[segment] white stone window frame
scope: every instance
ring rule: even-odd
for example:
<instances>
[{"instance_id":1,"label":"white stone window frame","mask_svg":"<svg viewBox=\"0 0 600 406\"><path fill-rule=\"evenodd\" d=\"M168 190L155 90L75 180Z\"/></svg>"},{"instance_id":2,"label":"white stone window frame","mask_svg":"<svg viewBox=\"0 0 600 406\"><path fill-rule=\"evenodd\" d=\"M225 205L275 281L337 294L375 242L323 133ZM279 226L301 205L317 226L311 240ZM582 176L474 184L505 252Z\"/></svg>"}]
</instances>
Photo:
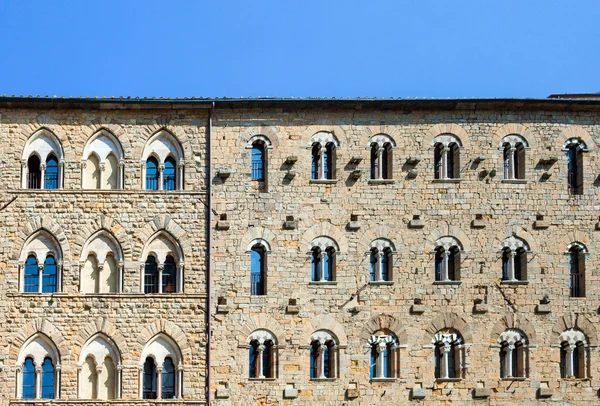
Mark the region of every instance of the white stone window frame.
<instances>
[{"instance_id":1,"label":"white stone window frame","mask_svg":"<svg viewBox=\"0 0 600 406\"><path fill-rule=\"evenodd\" d=\"M82 287L82 273L85 262L90 254L92 254L96 257L98 269L101 273L102 271L103 265L108 255L112 254L118 267L117 284L116 293L123 293L124 264L124 260L121 246L114 236L106 230L99 230L92 235L86 242L80 256L79 265L80 284L79 289L81 293ZM104 238L109 241L102 244L94 244ZM107 293L101 291L97 293Z\"/></svg>"},{"instance_id":2,"label":"white stone window frame","mask_svg":"<svg viewBox=\"0 0 600 406\"><path fill-rule=\"evenodd\" d=\"M501 243L500 252L501 256L507 248L510 252L509 262L508 269L508 274L509 278L506 280L514 282L518 281L515 276L515 258L519 249L523 249L527 254L531 254L530 248L526 241L514 236L511 236Z\"/></svg>"},{"instance_id":3,"label":"white stone window frame","mask_svg":"<svg viewBox=\"0 0 600 406\"><path fill-rule=\"evenodd\" d=\"M258 343L258 354L257 358L258 362L257 378L248 378L251 380L277 379L278 351L278 344L275 335L269 331L264 329L257 329L250 334L246 340L246 348L249 350L254 340ZM263 365L263 353L267 348L264 344L269 341L272 343L271 348L271 365L267 366ZM271 368L272 374L272 378L266 378L267 368ZM245 363L249 369L249 360ZM250 376L249 371L247 371L246 376ZM247 358L250 355L246 354Z\"/></svg>"},{"instance_id":4,"label":"white stone window frame","mask_svg":"<svg viewBox=\"0 0 600 406\"><path fill-rule=\"evenodd\" d=\"M584 379L589 378L590 354L589 355L590 347L589 342L584 332L576 328L570 328L570 329L563 331L559 337L561 347L566 344L565 348L567 352L566 357L566 365L564 365L567 377L575 377L575 367L574 351L581 342L583 348L583 363L584 361L583 370L585 376L577 379Z\"/></svg>"},{"instance_id":5,"label":"white stone window frame","mask_svg":"<svg viewBox=\"0 0 600 406\"><path fill-rule=\"evenodd\" d=\"M97 333L88 339L82 348L77 366L78 376L78 399L82 399L81 391L83 378L82 374L83 366L89 356L93 358L96 368L97 376L99 377L103 367L104 361L107 357L111 359L115 367L115 399L121 399L122 381L122 361L120 352L112 340L102 333ZM100 378L96 380L96 393L99 393Z\"/></svg>"},{"instance_id":6,"label":"white stone window frame","mask_svg":"<svg viewBox=\"0 0 600 406\"><path fill-rule=\"evenodd\" d=\"M523 136L516 134L511 134L502 138L499 148L502 154L503 158L503 168L504 180L516 180L517 169L515 166L515 156L517 145L521 144L526 151L530 149L529 143L527 141ZM507 145L509 146L508 156L504 158L504 152ZM521 162L522 165L526 165L525 162Z\"/></svg>"},{"instance_id":7,"label":"white stone window frame","mask_svg":"<svg viewBox=\"0 0 600 406\"><path fill-rule=\"evenodd\" d=\"M400 348L402 347L395 335L391 334L372 334L367 341L367 347L369 351L373 348L375 348L378 354L375 367L375 376L371 378L377 380L394 379L398 378L400 362ZM381 353L383 353L386 349L390 349L389 360L391 364L391 373L389 378L384 377L385 373L384 372L385 365L382 361ZM370 361L370 355L369 357L369 363Z\"/></svg>"},{"instance_id":8,"label":"white stone window frame","mask_svg":"<svg viewBox=\"0 0 600 406\"><path fill-rule=\"evenodd\" d=\"M389 135L380 133L373 136L369 139L368 145L368 149L370 152L375 145L377 147L376 154L377 154L378 176L377 178L370 177L371 180L390 180L394 177L383 177L383 161L382 157L385 150L385 145L390 143L392 150L396 150L397 146L395 140L391 137ZM388 168L391 164L393 168L392 162L388 162Z\"/></svg>"},{"instance_id":9,"label":"white stone window frame","mask_svg":"<svg viewBox=\"0 0 600 406\"><path fill-rule=\"evenodd\" d=\"M22 189L28 189L27 185L29 172L28 165L28 161L31 156L35 155L39 158L40 162L41 177L40 186L41 191L45 188L45 172L47 157L52 154L55 155L58 161L58 170L57 189L63 189L64 166L65 162L63 147L58 138L52 132L45 128L41 128L28 138L24 148L21 159L22 169L22 183L21 185Z\"/></svg>"},{"instance_id":10,"label":"white stone window frame","mask_svg":"<svg viewBox=\"0 0 600 406\"><path fill-rule=\"evenodd\" d=\"M448 175L449 169L448 158L448 154L450 151L450 144L456 144L459 149L459 157L463 148L463 145L460 139L456 136L452 134L441 134L432 139L432 147L435 149L439 143L443 146L442 150L440 166L440 175L439 180L460 179L460 173L456 174L454 178L449 178ZM438 163L434 161L434 165L437 165Z\"/></svg>"},{"instance_id":11,"label":"white stone window frame","mask_svg":"<svg viewBox=\"0 0 600 406\"><path fill-rule=\"evenodd\" d=\"M366 252L367 262L370 268L370 258L371 254L375 251L378 260L377 264L377 269L375 281L370 281L370 283L376 283L389 282L393 281L393 267L394 257L396 253L396 249L394 245L390 240L383 238L379 238L372 241L369 246L370 249ZM389 250L390 260L390 269L388 269L388 279L384 280L382 277L382 269L384 265L383 261L384 253L387 248Z\"/></svg>"},{"instance_id":12,"label":"white stone window frame","mask_svg":"<svg viewBox=\"0 0 600 406\"><path fill-rule=\"evenodd\" d=\"M319 236L312 241L310 245L310 250L308 253L312 261L312 255L315 248L321 249L320 250L320 281L313 281L311 282L324 283L334 283L337 279L337 268L337 261L339 257L340 250L339 246L335 240L330 237L326 236ZM325 261L323 260L327 250L333 247L333 264L331 267L332 277L332 281L327 281L324 279L325 271Z\"/></svg>"},{"instance_id":13,"label":"white stone window frame","mask_svg":"<svg viewBox=\"0 0 600 406\"><path fill-rule=\"evenodd\" d=\"M334 149L333 154L336 154L340 144L338 139L332 132L320 131L313 135L307 148L311 151L311 160L312 158L312 150L315 144L319 145L319 167L318 169L319 175L318 179L311 179L314 181L331 181L336 179L333 175L331 179L325 177L325 173L324 156L326 152L328 144L334 144ZM332 168L334 175L336 172L336 170L332 164ZM333 155L330 159L334 159Z\"/></svg>"},{"instance_id":14,"label":"white stone window frame","mask_svg":"<svg viewBox=\"0 0 600 406\"><path fill-rule=\"evenodd\" d=\"M184 265L185 265L183 252L179 243L172 235L164 230L159 230L149 238L142 252L142 256L139 263L140 269L140 293L144 294L144 284L145 264L148 256L153 256L156 260L159 278L158 293L162 295L162 285L164 266L167 257L172 256L175 262L177 268L176 273L176 293L180 294L184 292ZM159 247L160 249L153 248L152 244L161 239L166 247Z\"/></svg>"},{"instance_id":15,"label":"white stone window frame","mask_svg":"<svg viewBox=\"0 0 600 406\"><path fill-rule=\"evenodd\" d=\"M455 247L458 248L459 254L462 257L464 250L462 245L460 241L456 238L452 236L444 236L435 241L433 253L435 258L438 249L442 248L443 259L441 279L441 282L456 282L460 280L460 278L457 278L454 280L449 279L449 257L451 253L451 249ZM454 269L455 273L460 270ZM461 261L461 267L462 265L462 259Z\"/></svg>"},{"instance_id":16,"label":"white stone window frame","mask_svg":"<svg viewBox=\"0 0 600 406\"><path fill-rule=\"evenodd\" d=\"M20 275L19 279L20 287L19 291L24 294L25 280L25 267L28 256L32 255L37 259L38 269L38 293L42 295L42 287L43 269L46 258L50 256L54 258L57 267L56 292L62 292L62 278L63 264L62 249L56 237L44 229L40 229L31 235L26 241L21 252L19 261Z\"/></svg>"},{"instance_id":17,"label":"white stone window frame","mask_svg":"<svg viewBox=\"0 0 600 406\"><path fill-rule=\"evenodd\" d=\"M500 347L506 346L506 352L504 358L500 360L504 365L505 376L500 377L505 379L520 378L526 378L528 374L527 368L529 356L528 340L525 334L519 330L515 329L509 329L501 333L498 339L498 343ZM515 355L515 351L518 345L522 345L523 349L523 357L522 362L523 376L518 376L518 371L513 371L513 358Z\"/></svg>"},{"instance_id":18,"label":"white stone window frame","mask_svg":"<svg viewBox=\"0 0 600 406\"><path fill-rule=\"evenodd\" d=\"M93 154L97 157L100 167L100 181L101 189L104 189L104 185L105 181L104 176L106 165L106 161L111 152L115 157L118 164L118 169L117 189L124 189L124 154L122 146L118 139L109 131L102 129L91 136L87 142L82 155L81 166L81 175L82 189L90 189L87 184L85 171L89 157Z\"/></svg>"},{"instance_id":19,"label":"white stone window frame","mask_svg":"<svg viewBox=\"0 0 600 406\"><path fill-rule=\"evenodd\" d=\"M318 377L313 379L335 379L339 377L339 343L334 334L326 330L319 330L310 335L310 346L312 347L313 343L319 343L319 349L318 347L319 355L320 365L319 369L320 373ZM324 376L324 359L323 352L329 348L329 377ZM329 342L331 345L327 346Z\"/></svg>"},{"instance_id":20,"label":"white stone window frame","mask_svg":"<svg viewBox=\"0 0 600 406\"><path fill-rule=\"evenodd\" d=\"M435 380L461 380L466 366L466 353L465 349L469 347L464 342L461 335L456 332L447 332L449 333L438 332L432 337L432 342L434 350L439 344L443 347L441 350L440 368L441 376ZM449 365L449 355L450 351L455 351L454 356L454 362L459 364L459 370L457 376L454 378L449 378L451 365Z\"/></svg>"},{"instance_id":21,"label":"white stone window frame","mask_svg":"<svg viewBox=\"0 0 600 406\"><path fill-rule=\"evenodd\" d=\"M143 399L143 385L144 365L147 358L151 358L154 362L157 379L157 399L162 400L162 371L166 357L171 359L174 365L175 375L175 398L181 399L183 392L183 376L184 370L183 361L180 349L176 342L170 337L163 333L158 333L146 344L142 352L138 366L139 395L139 399Z\"/></svg>"},{"instance_id":22,"label":"white stone window frame","mask_svg":"<svg viewBox=\"0 0 600 406\"><path fill-rule=\"evenodd\" d=\"M576 147L578 151L584 152L588 152L588 148L585 142L578 138L574 138L574 137L566 140L563 145L561 149L563 151L568 151L572 146Z\"/></svg>"},{"instance_id":23,"label":"white stone window frame","mask_svg":"<svg viewBox=\"0 0 600 406\"><path fill-rule=\"evenodd\" d=\"M158 166L157 170L159 175L158 184L158 190L163 190L163 173L166 159L171 157L175 160L177 175L177 182L175 190L180 191L184 189L183 184L185 161L183 149L180 143L172 133L163 129L152 135L145 144L140 163L142 168L142 189L146 191L146 167L147 161L150 157L154 157L158 161Z\"/></svg>"},{"instance_id":24,"label":"white stone window frame","mask_svg":"<svg viewBox=\"0 0 600 406\"><path fill-rule=\"evenodd\" d=\"M35 368L35 400L41 399L41 380L42 364L46 358L50 358L54 367L54 399L60 399L60 383L61 371L60 354L57 347L51 339L42 333L36 333L29 338L23 345L17 358L16 367L16 399L22 399L23 384L22 369L27 358L31 358Z\"/></svg>"}]
</instances>

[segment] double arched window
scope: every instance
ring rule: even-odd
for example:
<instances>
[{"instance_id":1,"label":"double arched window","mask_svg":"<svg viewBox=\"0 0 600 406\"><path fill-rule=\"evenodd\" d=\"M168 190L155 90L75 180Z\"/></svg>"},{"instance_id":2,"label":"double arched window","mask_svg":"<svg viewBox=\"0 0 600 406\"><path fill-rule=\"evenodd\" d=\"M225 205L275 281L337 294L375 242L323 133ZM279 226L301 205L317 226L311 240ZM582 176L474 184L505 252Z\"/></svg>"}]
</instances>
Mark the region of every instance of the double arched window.
<instances>
[{"instance_id":1,"label":"double arched window","mask_svg":"<svg viewBox=\"0 0 600 406\"><path fill-rule=\"evenodd\" d=\"M500 376L505 379L518 378L525 378L527 374L528 356L527 339L524 333L515 329L509 329L502 333L499 338L500 350Z\"/></svg>"},{"instance_id":2,"label":"double arched window","mask_svg":"<svg viewBox=\"0 0 600 406\"><path fill-rule=\"evenodd\" d=\"M389 240L383 239L377 239L371 243L371 248L369 252L369 268L370 282L391 282L393 279L392 273L393 269L393 254L395 251L393 244Z\"/></svg>"},{"instance_id":3,"label":"double arched window","mask_svg":"<svg viewBox=\"0 0 600 406\"><path fill-rule=\"evenodd\" d=\"M462 337L457 331L450 329L440 331L434 335L433 339L434 351L434 355L435 379L456 379L462 377L462 367L464 360L464 349Z\"/></svg>"},{"instance_id":4,"label":"double arched window","mask_svg":"<svg viewBox=\"0 0 600 406\"><path fill-rule=\"evenodd\" d=\"M526 173L525 151L528 146L527 141L522 136L513 134L506 136L502 139L501 146L503 153L503 171L505 180L521 180L525 179Z\"/></svg>"},{"instance_id":5,"label":"double arched window","mask_svg":"<svg viewBox=\"0 0 600 406\"><path fill-rule=\"evenodd\" d=\"M311 257L311 282L331 282L335 281L336 267L336 253L339 252L339 248L336 242L328 237L322 236L315 239L312 243L312 248L310 253Z\"/></svg>"},{"instance_id":6,"label":"double arched window","mask_svg":"<svg viewBox=\"0 0 600 406\"><path fill-rule=\"evenodd\" d=\"M339 146L339 142L333 133L325 132L319 132L312 137L310 146L312 159L311 178L313 180L331 180L335 179L336 155L336 150Z\"/></svg>"},{"instance_id":7,"label":"double arched window","mask_svg":"<svg viewBox=\"0 0 600 406\"><path fill-rule=\"evenodd\" d=\"M171 235L164 231L160 231L151 237L144 250L143 257L145 261L142 265L143 270L142 275L142 281L143 293L149 294L156 293L179 293L183 291L183 276L184 260L182 251L178 243Z\"/></svg>"},{"instance_id":8,"label":"double arched window","mask_svg":"<svg viewBox=\"0 0 600 406\"><path fill-rule=\"evenodd\" d=\"M527 279L527 258L529 250L529 247L526 242L516 237L512 236L503 242L501 251L502 253L502 280L507 282L526 281Z\"/></svg>"},{"instance_id":9,"label":"double arched window","mask_svg":"<svg viewBox=\"0 0 600 406\"><path fill-rule=\"evenodd\" d=\"M104 400L119 399L121 396L121 358L120 353L113 341L100 333L90 338L86 343L83 348L79 358L78 369L79 373L78 380L79 384L78 393L78 399L97 399Z\"/></svg>"},{"instance_id":10,"label":"double arched window","mask_svg":"<svg viewBox=\"0 0 600 406\"><path fill-rule=\"evenodd\" d=\"M87 189L123 189L124 175L124 166L122 146L113 134L108 131L103 129L94 134L88 141L83 151L82 168L82 188Z\"/></svg>"},{"instance_id":11,"label":"double arched window","mask_svg":"<svg viewBox=\"0 0 600 406\"><path fill-rule=\"evenodd\" d=\"M62 270L62 251L58 242L52 235L45 230L40 230L29 237L24 246L21 255L22 266L21 291L27 293L52 293L60 291Z\"/></svg>"},{"instance_id":12,"label":"double arched window","mask_svg":"<svg viewBox=\"0 0 600 406\"><path fill-rule=\"evenodd\" d=\"M63 149L58 139L53 133L44 128L39 130L30 137L25 146L22 157L22 188L27 189L57 189L62 188L64 157Z\"/></svg>"},{"instance_id":13,"label":"double arched window","mask_svg":"<svg viewBox=\"0 0 600 406\"><path fill-rule=\"evenodd\" d=\"M560 336L560 356L561 378L572 378L583 379L589 376L588 370L589 366L589 353L588 340L583 332L574 328L572 328L563 332Z\"/></svg>"},{"instance_id":14,"label":"double arched window","mask_svg":"<svg viewBox=\"0 0 600 406\"><path fill-rule=\"evenodd\" d=\"M26 341L21 350L17 360L17 393L19 398L24 399L59 399L58 389L60 388L60 357L57 349L54 343L44 334L38 333L33 336Z\"/></svg>"},{"instance_id":15,"label":"double arched window","mask_svg":"<svg viewBox=\"0 0 600 406\"><path fill-rule=\"evenodd\" d=\"M310 379L330 379L338 377L338 346L337 341L333 334L325 330L321 330L314 333L310 338Z\"/></svg>"},{"instance_id":16,"label":"double arched window","mask_svg":"<svg viewBox=\"0 0 600 406\"><path fill-rule=\"evenodd\" d=\"M114 236L105 230L100 230L90 237L84 246L80 259L81 272L80 281L80 291L83 293L117 293L122 291L123 281L123 256L121 248Z\"/></svg>"},{"instance_id":17,"label":"double arched window","mask_svg":"<svg viewBox=\"0 0 600 406\"><path fill-rule=\"evenodd\" d=\"M379 134L374 136L369 140L370 154L370 180L386 180L393 179L393 150L395 147L395 143L392 138L384 134Z\"/></svg>"},{"instance_id":18,"label":"double arched window","mask_svg":"<svg viewBox=\"0 0 600 406\"><path fill-rule=\"evenodd\" d=\"M567 159L568 181L568 190L570 195L579 195L583 194L584 186L584 170L583 153L587 151L587 145L581 140L577 138L568 139L563 146L563 151L566 151Z\"/></svg>"},{"instance_id":19,"label":"double arched window","mask_svg":"<svg viewBox=\"0 0 600 406\"><path fill-rule=\"evenodd\" d=\"M392 333L386 330L380 330L369 337L367 342L370 349L370 375L371 379L375 379L396 378L399 370L399 347L397 337Z\"/></svg>"},{"instance_id":20,"label":"double arched window","mask_svg":"<svg viewBox=\"0 0 600 406\"><path fill-rule=\"evenodd\" d=\"M569 269L570 291L570 297L585 297L585 258L587 251L586 247L582 244L577 242L574 242L567 247L567 252L569 259Z\"/></svg>"},{"instance_id":21,"label":"double arched window","mask_svg":"<svg viewBox=\"0 0 600 406\"><path fill-rule=\"evenodd\" d=\"M435 179L456 179L460 178L460 149L462 145L459 139L455 136L451 134L438 135L433 141L434 151L434 169Z\"/></svg>"},{"instance_id":22,"label":"double arched window","mask_svg":"<svg viewBox=\"0 0 600 406\"><path fill-rule=\"evenodd\" d=\"M248 338L249 356L248 360L249 364L249 379L268 379L276 377L277 354L276 351L276 340L274 336L271 332L264 330L255 330Z\"/></svg>"},{"instance_id":23,"label":"double arched window","mask_svg":"<svg viewBox=\"0 0 600 406\"><path fill-rule=\"evenodd\" d=\"M143 175L143 185L145 190L183 190L184 158L183 151L177 139L170 133L165 130L161 130L152 136L147 142L142 155Z\"/></svg>"},{"instance_id":24,"label":"double arched window","mask_svg":"<svg viewBox=\"0 0 600 406\"><path fill-rule=\"evenodd\" d=\"M462 246L458 240L453 237L447 236L436 240L434 253L435 255L435 282L445 282L460 281L461 256Z\"/></svg>"},{"instance_id":25,"label":"double arched window","mask_svg":"<svg viewBox=\"0 0 600 406\"><path fill-rule=\"evenodd\" d=\"M182 397L183 365L181 354L178 346L171 338L164 334L160 333L151 340L146 346L143 351L139 367L140 373L140 397L143 399L173 399Z\"/></svg>"},{"instance_id":26,"label":"double arched window","mask_svg":"<svg viewBox=\"0 0 600 406\"><path fill-rule=\"evenodd\" d=\"M264 240L258 239L250 242L250 261L251 295L255 296L266 295L267 277L267 253L270 252L270 245Z\"/></svg>"}]
</instances>

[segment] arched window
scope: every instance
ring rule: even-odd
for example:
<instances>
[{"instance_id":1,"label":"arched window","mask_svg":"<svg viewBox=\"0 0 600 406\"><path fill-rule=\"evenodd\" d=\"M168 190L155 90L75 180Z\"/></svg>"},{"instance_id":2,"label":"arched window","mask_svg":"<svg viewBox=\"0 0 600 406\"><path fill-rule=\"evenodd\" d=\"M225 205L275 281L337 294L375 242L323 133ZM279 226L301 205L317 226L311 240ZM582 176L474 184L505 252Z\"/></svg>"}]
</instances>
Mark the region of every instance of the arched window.
<instances>
[{"instance_id":1,"label":"arched window","mask_svg":"<svg viewBox=\"0 0 600 406\"><path fill-rule=\"evenodd\" d=\"M527 342L526 336L520 331L513 329L509 329L501 334L499 338L500 350L500 372L501 378L509 379L512 378L525 378L527 375L528 355Z\"/></svg>"},{"instance_id":2,"label":"arched window","mask_svg":"<svg viewBox=\"0 0 600 406\"><path fill-rule=\"evenodd\" d=\"M249 359L249 379L267 379L276 377L276 341L274 336L269 332L265 330L257 330L248 337Z\"/></svg>"},{"instance_id":3,"label":"arched window","mask_svg":"<svg viewBox=\"0 0 600 406\"><path fill-rule=\"evenodd\" d=\"M310 379L328 379L337 377L338 365L338 348L336 339L332 334L326 331L318 331L311 336L310 353Z\"/></svg>"},{"instance_id":4,"label":"arched window","mask_svg":"<svg viewBox=\"0 0 600 406\"><path fill-rule=\"evenodd\" d=\"M335 179L336 157L336 150L339 145L337 138L332 133L326 132L320 132L312 136L310 144L312 159L311 179L316 180L331 180Z\"/></svg>"},{"instance_id":5,"label":"arched window","mask_svg":"<svg viewBox=\"0 0 600 406\"><path fill-rule=\"evenodd\" d=\"M583 152L587 152L587 147L585 143L578 139L573 138L566 141L563 147L563 151L566 151L567 157L568 181L568 190L570 195L579 195L583 194L584 182Z\"/></svg>"},{"instance_id":6,"label":"arched window","mask_svg":"<svg viewBox=\"0 0 600 406\"><path fill-rule=\"evenodd\" d=\"M102 172L99 158L96 154L92 152L85 161L81 162L84 169L84 175L82 179L82 183L84 188L95 189L101 189L101 174Z\"/></svg>"},{"instance_id":7,"label":"arched window","mask_svg":"<svg viewBox=\"0 0 600 406\"><path fill-rule=\"evenodd\" d=\"M62 188L62 184L64 156L61 144L56 136L48 130L44 128L39 130L29 138L23 151L22 160L22 187L29 189L55 189Z\"/></svg>"},{"instance_id":8,"label":"arched window","mask_svg":"<svg viewBox=\"0 0 600 406\"><path fill-rule=\"evenodd\" d=\"M165 161L163 175L163 185L162 190L175 190L177 182L176 181L176 162L172 157L168 157Z\"/></svg>"},{"instance_id":9,"label":"arched window","mask_svg":"<svg viewBox=\"0 0 600 406\"><path fill-rule=\"evenodd\" d=\"M82 166L83 170L82 179L82 188L87 189L122 189L124 180L124 156L122 146L115 136L107 130L101 129L94 134L87 142L82 155Z\"/></svg>"},{"instance_id":10,"label":"arched window","mask_svg":"<svg viewBox=\"0 0 600 406\"><path fill-rule=\"evenodd\" d=\"M335 281L336 265L336 256L339 249L336 242L328 237L323 236L316 238L312 243L311 254L311 278L312 282L331 282Z\"/></svg>"},{"instance_id":11,"label":"arched window","mask_svg":"<svg viewBox=\"0 0 600 406\"><path fill-rule=\"evenodd\" d=\"M436 282L445 282L460 281L461 254L462 248L459 241L452 237L446 236L448 237L443 237L436 241L434 250L435 260L435 278Z\"/></svg>"},{"instance_id":12,"label":"arched window","mask_svg":"<svg viewBox=\"0 0 600 406\"><path fill-rule=\"evenodd\" d=\"M399 370L399 347L397 338L392 333L385 330L382 330L377 332L368 339L368 344L370 348L370 375L371 379L375 379L396 378Z\"/></svg>"},{"instance_id":13,"label":"arched window","mask_svg":"<svg viewBox=\"0 0 600 406\"><path fill-rule=\"evenodd\" d=\"M154 157L150 157L146 163L146 190L158 190L159 188L158 162Z\"/></svg>"},{"instance_id":14,"label":"arched window","mask_svg":"<svg viewBox=\"0 0 600 406\"><path fill-rule=\"evenodd\" d=\"M321 249L318 247L314 247L311 252L311 281L320 281L321 279L322 268L321 261L322 257L321 253Z\"/></svg>"},{"instance_id":15,"label":"arched window","mask_svg":"<svg viewBox=\"0 0 600 406\"><path fill-rule=\"evenodd\" d=\"M143 169L143 174L144 184L146 190L183 190L184 162L183 150L178 140L169 132L163 129L159 131L149 138L144 148L142 155L142 162L146 163Z\"/></svg>"},{"instance_id":16,"label":"arched window","mask_svg":"<svg viewBox=\"0 0 600 406\"><path fill-rule=\"evenodd\" d=\"M46 336L39 332L28 339L24 344L20 351L17 361L17 365L21 367L17 369L18 397L24 399L58 399L59 378L60 361L58 350L52 341Z\"/></svg>"},{"instance_id":17,"label":"arched window","mask_svg":"<svg viewBox=\"0 0 600 406\"><path fill-rule=\"evenodd\" d=\"M264 174L265 168L265 148L263 143L259 142L255 142L252 146L251 159L251 176L253 180L263 181L265 178Z\"/></svg>"},{"instance_id":18,"label":"arched window","mask_svg":"<svg viewBox=\"0 0 600 406\"><path fill-rule=\"evenodd\" d=\"M433 338L435 367L435 379L451 379L462 378L462 366L464 359L463 344L462 337L455 331L450 329L436 333Z\"/></svg>"},{"instance_id":19,"label":"arched window","mask_svg":"<svg viewBox=\"0 0 600 406\"><path fill-rule=\"evenodd\" d=\"M376 239L371 244L371 250L369 251L370 277L370 282L392 282L393 257L393 253L395 250L390 241L385 239Z\"/></svg>"},{"instance_id":20,"label":"arched window","mask_svg":"<svg viewBox=\"0 0 600 406\"><path fill-rule=\"evenodd\" d=\"M170 234L163 230L159 230L150 238L143 251L142 258L145 258L143 277L141 284L144 293L181 293L183 290L183 267L184 269L183 255L180 245Z\"/></svg>"},{"instance_id":21,"label":"arched window","mask_svg":"<svg viewBox=\"0 0 600 406\"><path fill-rule=\"evenodd\" d=\"M433 141L434 155L435 179L456 179L460 178L460 149L462 144L456 136L449 134L438 135Z\"/></svg>"},{"instance_id":22,"label":"arched window","mask_svg":"<svg viewBox=\"0 0 600 406\"><path fill-rule=\"evenodd\" d=\"M62 252L57 240L45 230L40 230L32 234L27 240L20 255L21 267L21 291L33 293L53 293L60 290L60 283L62 268L61 256Z\"/></svg>"},{"instance_id":23,"label":"arched window","mask_svg":"<svg viewBox=\"0 0 600 406\"><path fill-rule=\"evenodd\" d=\"M581 244L577 243L573 243L568 247L569 263L570 285L570 297L585 297L585 260L586 248Z\"/></svg>"},{"instance_id":24,"label":"arched window","mask_svg":"<svg viewBox=\"0 0 600 406\"><path fill-rule=\"evenodd\" d=\"M257 244L252 247L250 254L251 264L251 295L266 295L266 250L264 246L260 244Z\"/></svg>"},{"instance_id":25,"label":"arched window","mask_svg":"<svg viewBox=\"0 0 600 406\"><path fill-rule=\"evenodd\" d=\"M504 180L510 180L525 179L525 171L526 167L525 156L525 150L528 146L527 142L522 136L512 134L514 135L509 135L503 138L501 143L503 152Z\"/></svg>"},{"instance_id":26,"label":"arched window","mask_svg":"<svg viewBox=\"0 0 600 406\"><path fill-rule=\"evenodd\" d=\"M141 390L140 397L144 399L169 399L180 398L182 394L183 365L179 346L169 337L162 333L158 333L144 348L140 362L141 371L140 369Z\"/></svg>"},{"instance_id":27,"label":"arched window","mask_svg":"<svg viewBox=\"0 0 600 406\"><path fill-rule=\"evenodd\" d=\"M371 151L371 180L385 180L393 178L393 170L392 166L393 162L393 149L395 146L395 141L385 134L379 134L370 138L369 143Z\"/></svg>"},{"instance_id":28,"label":"arched window","mask_svg":"<svg viewBox=\"0 0 600 406\"><path fill-rule=\"evenodd\" d=\"M526 242L517 237L511 236L502 243L502 277L503 281L508 282L527 281L527 258L529 250L529 247Z\"/></svg>"},{"instance_id":29,"label":"arched window","mask_svg":"<svg viewBox=\"0 0 600 406\"><path fill-rule=\"evenodd\" d=\"M90 338L84 345L80 354L78 366L79 373L78 380L79 384L78 395L78 399L93 399L108 400L120 398L121 379L122 380L120 368L121 364L121 358L120 353L113 341L100 332Z\"/></svg>"},{"instance_id":30,"label":"arched window","mask_svg":"<svg viewBox=\"0 0 600 406\"><path fill-rule=\"evenodd\" d=\"M122 250L120 245L112 234L105 230L100 230L91 236L85 244L80 257L81 272L80 281L80 291L83 293L117 293L122 291L123 269L124 264Z\"/></svg>"},{"instance_id":31,"label":"arched window","mask_svg":"<svg viewBox=\"0 0 600 406\"><path fill-rule=\"evenodd\" d=\"M561 355L560 360L561 364L561 378L569 378L584 379L589 376L589 352L588 341L584 333L577 329L572 328L562 333L560 337L561 345Z\"/></svg>"}]
</instances>

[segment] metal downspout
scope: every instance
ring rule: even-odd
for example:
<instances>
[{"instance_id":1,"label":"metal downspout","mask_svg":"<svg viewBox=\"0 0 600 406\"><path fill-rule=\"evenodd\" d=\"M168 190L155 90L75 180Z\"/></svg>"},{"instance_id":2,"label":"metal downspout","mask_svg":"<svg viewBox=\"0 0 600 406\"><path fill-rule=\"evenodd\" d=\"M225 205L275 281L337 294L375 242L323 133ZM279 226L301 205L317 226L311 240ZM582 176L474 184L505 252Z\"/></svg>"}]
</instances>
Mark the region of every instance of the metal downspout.
<instances>
[{"instance_id":1,"label":"metal downspout","mask_svg":"<svg viewBox=\"0 0 600 406\"><path fill-rule=\"evenodd\" d=\"M206 363L207 367L206 376L206 399L207 405L211 405L211 353L212 333L211 329L212 311L212 223L213 219L212 196L212 123L215 106L215 102L213 102L209 113L207 143L207 204L208 208L207 227L207 266L206 279L207 287L206 326L207 345L206 350Z\"/></svg>"}]
</instances>

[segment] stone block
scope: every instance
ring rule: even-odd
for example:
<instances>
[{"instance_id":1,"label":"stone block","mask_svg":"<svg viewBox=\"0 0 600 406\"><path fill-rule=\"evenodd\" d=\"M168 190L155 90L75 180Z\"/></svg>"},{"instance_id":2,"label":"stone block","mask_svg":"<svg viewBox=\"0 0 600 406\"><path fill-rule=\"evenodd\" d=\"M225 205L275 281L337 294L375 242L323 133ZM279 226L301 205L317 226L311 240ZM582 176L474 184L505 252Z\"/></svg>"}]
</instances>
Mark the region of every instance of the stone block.
<instances>
[{"instance_id":1,"label":"stone block","mask_svg":"<svg viewBox=\"0 0 600 406\"><path fill-rule=\"evenodd\" d=\"M489 307L487 303L476 303L474 306L473 311L476 313L486 313L489 311Z\"/></svg>"},{"instance_id":2,"label":"stone block","mask_svg":"<svg viewBox=\"0 0 600 406\"><path fill-rule=\"evenodd\" d=\"M346 390L346 397L349 399L353 399L358 398L360 394L358 389L356 388L349 388L347 389Z\"/></svg>"},{"instance_id":3,"label":"stone block","mask_svg":"<svg viewBox=\"0 0 600 406\"><path fill-rule=\"evenodd\" d=\"M290 399L297 398L298 396L298 390L297 388L289 387L284 389L283 397L286 399Z\"/></svg>"},{"instance_id":4,"label":"stone block","mask_svg":"<svg viewBox=\"0 0 600 406\"><path fill-rule=\"evenodd\" d=\"M538 304L536 307L536 313L540 314L544 314L551 313L551 308L550 304Z\"/></svg>"},{"instance_id":5,"label":"stone block","mask_svg":"<svg viewBox=\"0 0 600 406\"><path fill-rule=\"evenodd\" d=\"M553 393L553 389L551 388L546 387L544 388L540 387L539 389L538 387L538 394L537 392L538 398L548 398L552 397Z\"/></svg>"},{"instance_id":6,"label":"stone block","mask_svg":"<svg viewBox=\"0 0 600 406\"><path fill-rule=\"evenodd\" d=\"M226 399L230 397L230 392L229 388L223 387L216 389L216 393L215 397L218 399Z\"/></svg>"},{"instance_id":7,"label":"stone block","mask_svg":"<svg viewBox=\"0 0 600 406\"><path fill-rule=\"evenodd\" d=\"M473 397L476 398L486 398L490 397L490 388L483 388L479 387L481 388L475 388L473 392Z\"/></svg>"},{"instance_id":8,"label":"stone block","mask_svg":"<svg viewBox=\"0 0 600 406\"><path fill-rule=\"evenodd\" d=\"M412 399L425 399L426 397L426 389L425 389L421 387L416 387L412 389L411 394Z\"/></svg>"},{"instance_id":9,"label":"stone block","mask_svg":"<svg viewBox=\"0 0 600 406\"><path fill-rule=\"evenodd\" d=\"M413 304L411 307L411 313L416 314L421 314L425 312L426 311L426 307L424 305L420 304Z\"/></svg>"}]
</instances>

